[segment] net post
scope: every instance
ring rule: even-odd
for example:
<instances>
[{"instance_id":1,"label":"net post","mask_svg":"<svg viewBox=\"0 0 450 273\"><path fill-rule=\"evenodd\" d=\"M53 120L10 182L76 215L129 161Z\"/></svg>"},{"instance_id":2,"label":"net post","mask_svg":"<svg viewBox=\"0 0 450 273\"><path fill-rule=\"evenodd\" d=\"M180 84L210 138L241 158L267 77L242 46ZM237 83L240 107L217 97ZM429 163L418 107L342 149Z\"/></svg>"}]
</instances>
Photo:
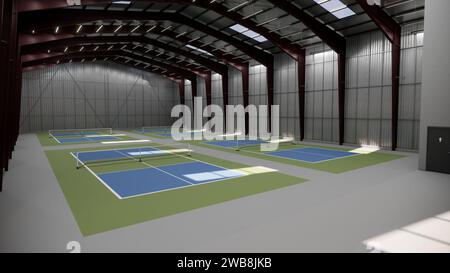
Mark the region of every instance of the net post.
<instances>
[{"instance_id":1,"label":"net post","mask_svg":"<svg viewBox=\"0 0 450 273\"><path fill-rule=\"evenodd\" d=\"M75 156L76 156L76 168L77 170L80 169L79 158L79 153L77 152Z\"/></svg>"},{"instance_id":2,"label":"net post","mask_svg":"<svg viewBox=\"0 0 450 273\"><path fill-rule=\"evenodd\" d=\"M188 142L187 146L188 144L188 156L191 157L192 155L191 143L190 145Z\"/></svg>"},{"instance_id":3,"label":"net post","mask_svg":"<svg viewBox=\"0 0 450 273\"><path fill-rule=\"evenodd\" d=\"M139 151L139 162L142 162L142 149L140 146Z\"/></svg>"}]
</instances>

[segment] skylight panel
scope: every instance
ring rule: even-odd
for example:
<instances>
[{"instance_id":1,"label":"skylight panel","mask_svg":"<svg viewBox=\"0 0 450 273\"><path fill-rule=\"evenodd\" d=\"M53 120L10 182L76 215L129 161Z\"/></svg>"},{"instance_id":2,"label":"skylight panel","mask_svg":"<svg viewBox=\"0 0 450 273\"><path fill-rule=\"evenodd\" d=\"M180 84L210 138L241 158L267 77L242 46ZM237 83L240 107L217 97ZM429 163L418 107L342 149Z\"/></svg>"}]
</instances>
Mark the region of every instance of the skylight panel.
<instances>
[{"instance_id":1,"label":"skylight panel","mask_svg":"<svg viewBox=\"0 0 450 273\"><path fill-rule=\"evenodd\" d=\"M345 8L338 11L334 12L333 11L333 16L334 15L338 18L340 19L345 18L351 16L355 14L352 10L348 8Z\"/></svg>"},{"instance_id":2,"label":"skylight panel","mask_svg":"<svg viewBox=\"0 0 450 273\"><path fill-rule=\"evenodd\" d=\"M236 24L230 27L230 28L235 31L252 39L258 42L263 42L267 41L267 39L259 34L239 24Z\"/></svg>"},{"instance_id":3,"label":"skylight panel","mask_svg":"<svg viewBox=\"0 0 450 273\"><path fill-rule=\"evenodd\" d=\"M253 31L249 30L242 33L242 34L249 37L254 39L255 37L260 36L259 34Z\"/></svg>"},{"instance_id":4,"label":"skylight panel","mask_svg":"<svg viewBox=\"0 0 450 273\"><path fill-rule=\"evenodd\" d=\"M230 27L230 28L236 31L237 32L241 33L247 31L248 29L239 24L237 24Z\"/></svg>"},{"instance_id":5,"label":"skylight panel","mask_svg":"<svg viewBox=\"0 0 450 273\"><path fill-rule=\"evenodd\" d=\"M259 37L255 37L252 39L256 40L256 41L261 43L267 41L267 39L266 38L262 36L257 36Z\"/></svg>"},{"instance_id":6,"label":"skylight panel","mask_svg":"<svg viewBox=\"0 0 450 273\"><path fill-rule=\"evenodd\" d=\"M131 3L131 1L112 1L113 4L124 5L130 5Z\"/></svg>"},{"instance_id":7,"label":"skylight panel","mask_svg":"<svg viewBox=\"0 0 450 273\"><path fill-rule=\"evenodd\" d=\"M314 1L332 14L338 18L341 19L354 15L356 13L349 8L343 3L339 0L314 0Z\"/></svg>"},{"instance_id":8,"label":"skylight panel","mask_svg":"<svg viewBox=\"0 0 450 273\"><path fill-rule=\"evenodd\" d=\"M329 0L322 3L321 6L325 8L326 10L331 12L332 11L340 10L341 9L346 8L346 4L345 6L340 0Z\"/></svg>"}]
</instances>

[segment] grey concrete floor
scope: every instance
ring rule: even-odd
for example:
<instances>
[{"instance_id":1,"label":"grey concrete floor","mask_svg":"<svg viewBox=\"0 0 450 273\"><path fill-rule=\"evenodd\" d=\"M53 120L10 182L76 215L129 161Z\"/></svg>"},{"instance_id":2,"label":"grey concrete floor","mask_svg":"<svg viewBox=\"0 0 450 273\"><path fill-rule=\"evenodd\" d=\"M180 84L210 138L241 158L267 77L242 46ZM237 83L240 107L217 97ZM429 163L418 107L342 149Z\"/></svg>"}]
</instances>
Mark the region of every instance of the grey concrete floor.
<instances>
[{"instance_id":1,"label":"grey concrete floor","mask_svg":"<svg viewBox=\"0 0 450 273\"><path fill-rule=\"evenodd\" d=\"M212 150L196 146L194 151L246 164L271 167L288 174L309 179L306 183L191 211L87 237L82 236L36 136L32 134L21 135L9 171L6 175L4 192L0 194L0 252L67 252L66 246L69 241L80 241L83 252L365 252L364 240L450 210L450 175L417 171L417 154L408 154L406 158L338 175ZM99 144L89 145L75 145L70 147L95 147ZM153 141L170 143L172 141L155 139ZM61 147L45 149L68 149ZM143 139L147 137L132 135Z\"/></svg>"}]
</instances>

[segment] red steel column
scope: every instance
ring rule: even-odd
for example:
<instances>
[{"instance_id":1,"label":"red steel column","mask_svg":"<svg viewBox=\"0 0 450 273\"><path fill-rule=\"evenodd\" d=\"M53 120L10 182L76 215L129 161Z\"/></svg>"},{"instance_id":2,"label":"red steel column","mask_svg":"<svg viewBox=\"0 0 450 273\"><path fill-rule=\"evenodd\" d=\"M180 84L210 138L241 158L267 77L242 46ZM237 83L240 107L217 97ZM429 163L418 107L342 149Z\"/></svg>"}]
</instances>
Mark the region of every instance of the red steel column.
<instances>
[{"instance_id":1,"label":"red steel column","mask_svg":"<svg viewBox=\"0 0 450 273\"><path fill-rule=\"evenodd\" d=\"M307 51L303 50L299 53L297 57L298 73L298 80L299 104L299 108L300 130L300 141L303 141L305 137L305 96L306 98L305 93L306 84L305 86L306 78L306 63L305 56L306 52Z\"/></svg>"},{"instance_id":2,"label":"red steel column","mask_svg":"<svg viewBox=\"0 0 450 273\"><path fill-rule=\"evenodd\" d=\"M223 102L224 120L223 129L225 133L227 129L227 115L226 108L229 103L229 84L228 79L229 81L228 74L229 73L226 73L221 75L222 77L222 88Z\"/></svg>"},{"instance_id":3,"label":"red steel column","mask_svg":"<svg viewBox=\"0 0 450 273\"><path fill-rule=\"evenodd\" d=\"M243 101L243 105L246 109L249 104L249 65L247 62L246 65L242 67L241 71L242 75ZM247 112L245 115L245 133L246 135L249 131L249 116Z\"/></svg>"},{"instance_id":4,"label":"red steel column","mask_svg":"<svg viewBox=\"0 0 450 273\"><path fill-rule=\"evenodd\" d=\"M3 182L3 177L4 165L3 154L4 150L3 139L6 129L3 122L5 113L4 112L6 103L4 98L6 90L4 85L6 81L5 76L4 66L0 64L0 191L2 190ZM5 10L4 5L5 0L0 0L0 63L5 63L5 54L7 44L5 40L3 35L4 17Z\"/></svg>"},{"instance_id":5,"label":"red steel column","mask_svg":"<svg viewBox=\"0 0 450 273\"><path fill-rule=\"evenodd\" d=\"M345 130L345 111L346 89L346 51L344 50L338 54L338 91L339 125L339 144L342 145L344 144Z\"/></svg>"},{"instance_id":6,"label":"red steel column","mask_svg":"<svg viewBox=\"0 0 450 273\"><path fill-rule=\"evenodd\" d=\"M267 69L266 73L267 81L267 94L268 114L268 131L271 132L272 122L271 124L272 118L272 106L274 103L274 63L273 61L265 68Z\"/></svg>"},{"instance_id":7,"label":"red steel column","mask_svg":"<svg viewBox=\"0 0 450 273\"><path fill-rule=\"evenodd\" d=\"M180 103L181 105L185 105L185 80L183 79L182 78L179 82L179 89Z\"/></svg>"}]
</instances>

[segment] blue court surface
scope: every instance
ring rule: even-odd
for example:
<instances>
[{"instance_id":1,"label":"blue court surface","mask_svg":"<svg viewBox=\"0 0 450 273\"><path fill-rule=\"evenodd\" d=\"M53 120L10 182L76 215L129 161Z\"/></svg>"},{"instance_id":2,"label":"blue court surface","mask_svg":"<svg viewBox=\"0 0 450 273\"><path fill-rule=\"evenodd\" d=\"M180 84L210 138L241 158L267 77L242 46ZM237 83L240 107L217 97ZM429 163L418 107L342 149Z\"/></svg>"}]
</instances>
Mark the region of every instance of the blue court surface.
<instances>
[{"instance_id":1,"label":"blue court surface","mask_svg":"<svg viewBox=\"0 0 450 273\"><path fill-rule=\"evenodd\" d=\"M245 176L245 174L237 171L226 169L201 162L193 162L189 163L183 163L165 166L152 167L141 169L121 171L98 174L99 179L113 191L117 197L122 199L151 194L158 192L172 190L202 184L216 182L239 177Z\"/></svg>"},{"instance_id":2,"label":"blue court surface","mask_svg":"<svg viewBox=\"0 0 450 273\"><path fill-rule=\"evenodd\" d=\"M261 144L266 143L266 141L258 140L238 140L240 141L232 140L223 140L221 141L214 141L204 142L204 144L206 144L220 147L225 148L233 148L251 146L255 146Z\"/></svg>"},{"instance_id":3,"label":"blue court surface","mask_svg":"<svg viewBox=\"0 0 450 273\"><path fill-rule=\"evenodd\" d=\"M56 137L55 135L55 137L59 143L82 143L89 142L108 141L112 141L119 140L119 138L110 136L101 136L95 137L97 136L83 137L78 137L64 138Z\"/></svg>"},{"instance_id":4,"label":"blue court surface","mask_svg":"<svg viewBox=\"0 0 450 273\"><path fill-rule=\"evenodd\" d=\"M298 148L300 149L281 150L283 151L270 152L264 153L267 155L306 162L309 163L318 163L347 157L359 155L359 154L344 151L324 149L320 148Z\"/></svg>"}]
</instances>

